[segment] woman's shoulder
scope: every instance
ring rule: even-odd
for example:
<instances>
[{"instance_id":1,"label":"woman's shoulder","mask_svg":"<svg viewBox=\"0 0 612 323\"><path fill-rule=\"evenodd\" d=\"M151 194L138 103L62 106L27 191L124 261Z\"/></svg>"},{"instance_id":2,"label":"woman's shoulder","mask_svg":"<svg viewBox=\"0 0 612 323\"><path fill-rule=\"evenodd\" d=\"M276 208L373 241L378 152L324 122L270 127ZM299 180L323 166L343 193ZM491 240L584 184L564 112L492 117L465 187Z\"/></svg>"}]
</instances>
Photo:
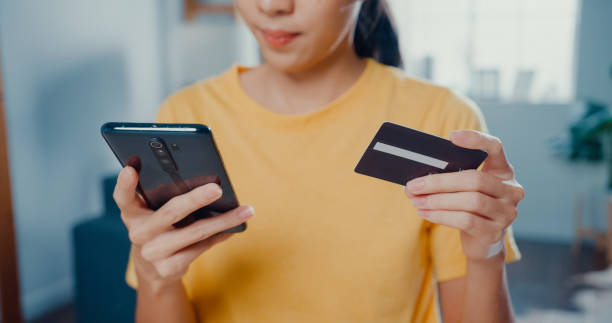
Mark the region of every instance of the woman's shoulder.
<instances>
[{"instance_id":1,"label":"woman's shoulder","mask_svg":"<svg viewBox=\"0 0 612 323\"><path fill-rule=\"evenodd\" d=\"M202 79L185 86L174 92L167 98L167 101L180 102L184 103L195 100L207 99L206 93L218 91L222 88L226 88L230 86L233 80L234 75L239 67L236 65L233 66L221 73L213 76Z\"/></svg>"},{"instance_id":2,"label":"woman's shoulder","mask_svg":"<svg viewBox=\"0 0 612 323\"><path fill-rule=\"evenodd\" d=\"M199 80L181 88L175 91L166 98L158 110L157 117L157 122L187 122L184 120L193 120L201 116L203 106L208 106L219 103L220 95L227 96L232 90L232 81L235 73L237 73L238 66L234 65L220 74Z\"/></svg>"},{"instance_id":3,"label":"woman's shoulder","mask_svg":"<svg viewBox=\"0 0 612 323\"><path fill-rule=\"evenodd\" d=\"M381 76L389 81L392 86L392 105L395 109L404 110L403 112L413 114L407 110L420 111L423 118L429 119L422 121L432 122L438 124L449 124L453 123L466 124L482 124L484 129L484 119L481 111L477 104L466 96L457 91L441 85L436 84L430 81L411 76L403 70L399 68L378 64L378 69ZM453 127L450 125L442 127L446 128Z\"/></svg>"},{"instance_id":4,"label":"woman's shoulder","mask_svg":"<svg viewBox=\"0 0 612 323\"><path fill-rule=\"evenodd\" d=\"M411 93L419 93L425 96L435 96L447 91L447 88L433 83L427 80L418 78L410 75L404 70L398 67L385 65L372 59L369 59L374 68L373 68L376 81L387 83L391 83L400 90L407 91Z\"/></svg>"},{"instance_id":5,"label":"woman's shoulder","mask_svg":"<svg viewBox=\"0 0 612 323\"><path fill-rule=\"evenodd\" d=\"M412 76L400 68L376 63L381 76L391 80L393 84L395 93L402 98L412 100L416 99L433 103L447 103L471 106L475 106L474 102L465 96L456 91L444 86L436 84L431 81Z\"/></svg>"}]
</instances>

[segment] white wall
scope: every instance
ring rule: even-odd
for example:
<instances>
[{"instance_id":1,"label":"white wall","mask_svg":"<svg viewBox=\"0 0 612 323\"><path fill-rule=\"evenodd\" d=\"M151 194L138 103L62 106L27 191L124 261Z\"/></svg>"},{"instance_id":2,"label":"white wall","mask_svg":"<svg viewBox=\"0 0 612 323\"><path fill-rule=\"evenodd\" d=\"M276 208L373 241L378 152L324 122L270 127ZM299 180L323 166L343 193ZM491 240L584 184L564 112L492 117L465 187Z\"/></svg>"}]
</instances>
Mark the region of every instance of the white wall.
<instances>
[{"instance_id":1,"label":"white wall","mask_svg":"<svg viewBox=\"0 0 612 323\"><path fill-rule=\"evenodd\" d=\"M586 196L584 224L605 229L607 212L606 197L606 185L607 171L603 164L592 164L585 162L571 163L552 156L549 139L567 132L567 125L580 110L576 105L481 104L492 133L502 138L512 163L516 166L519 181L524 185L527 193L526 198L519 206L519 217L515 224L516 236L569 242L574 238L574 226L573 217L577 193ZM578 101L592 100L604 103L612 108L612 0L582 0L577 29L576 54L576 96Z\"/></svg>"},{"instance_id":2,"label":"white wall","mask_svg":"<svg viewBox=\"0 0 612 323\"><path fill-rule=\"evenodd\" d=\"M185 24L182 18L182 0L81 1L77 0L35 1L0 0L0 48L2 57L11 166L21 284L25 316L30 319L70 299L73 295L71 229L75 223L98 214L102 210L99 187L102 176L119 171L119 166L99 134L99 126L105 121L152 121L158 106L167 95L188 83L221 72L236 61L253 64L257 61L257 52L252 38L240 23L237 28L232 18L205 16L190 24Z\"/></svg>"},{"instance_id":3,"label":"white wall","mask_svg":"<svg viewBox=\"0 0 612 323\"><path fill-rule=\"evenodd\" d=\"M612 107L612 1L608 0L583 0L578 30L577 49L577 81L576 92L578 100L595 100L606 104Z\"/></svg>"},{"instance_id":4,"label":"white wall","mask_svg":"<svg viewBox=\"0 0 612 323\"><path fill-rule=\"evenodd\" d=\"M515 233L519 237L568 242L574 238L574 209L577 194L588 194L587 204L584 209L585 223L604 229L607 214L606 205L606 180L607 172L603 164L592 164L585 162L570 162L553 155L551 148L551 139L567 132L567 126L580 110L578 105L537 105L515 104L480 104L492 134L501 138L511 163L515 167L518 181L525 187L526 197L519 205L519 216L514 225Z\"/></svg>"},{"instance_id":5,"label":"white wall","mask_svg":"<svg viewBox=\"0 0 612 323\"><path fill-rule=\"evenodd\" d=\"M246 65L255 65L260 61L256 41L241 19L225 15L204 15L193 21L185 23L181 17L181 6L175 3L163 2L165 28L164 33L167 40L166 48L168 77L166 81L168 88L171 92L204 78L221 73L235 63Z\"/></svg>"},{"instance_id":6,"label":"white wall","mask_svg":"<svg viewBox=\"0 0 612 323\"><path fill-rule=\"evenodd\" d=\"M0 34L8 127L9 145L21 283L25 316L31 318L72 297L71 227L77 222L101 212L99 183L102 175L117 171L118 166L99 135L99 127L103 122L113 120L151 120L162 97L160 43L158 24L159 14L156 0L129 0L84 1L80 0L32 1L1 0L0 5Z\"/></svg>"}]
</instances>

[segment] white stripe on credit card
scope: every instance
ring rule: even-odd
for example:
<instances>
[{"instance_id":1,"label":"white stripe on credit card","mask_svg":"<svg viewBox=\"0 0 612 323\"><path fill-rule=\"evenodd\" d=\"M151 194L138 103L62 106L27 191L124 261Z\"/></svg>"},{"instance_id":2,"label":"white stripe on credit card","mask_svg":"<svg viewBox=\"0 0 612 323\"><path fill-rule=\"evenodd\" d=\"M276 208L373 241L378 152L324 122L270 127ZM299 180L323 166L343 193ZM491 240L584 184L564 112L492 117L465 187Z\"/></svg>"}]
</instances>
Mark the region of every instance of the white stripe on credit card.
<instances>
[{"instance_id":1,"label":"white stripe on credit card","mask_svg":"<svg viewBox=\"0 0 612 323\"><path fill-rule=\"evenodd\" d=\"M441 160L428 156L414 152L401 148L385 144L377 141L373 148L375 150L383 152L400 157L431 166L441 169L445 169L449 163L445 161Z\"/></svg>"}]
</instances>

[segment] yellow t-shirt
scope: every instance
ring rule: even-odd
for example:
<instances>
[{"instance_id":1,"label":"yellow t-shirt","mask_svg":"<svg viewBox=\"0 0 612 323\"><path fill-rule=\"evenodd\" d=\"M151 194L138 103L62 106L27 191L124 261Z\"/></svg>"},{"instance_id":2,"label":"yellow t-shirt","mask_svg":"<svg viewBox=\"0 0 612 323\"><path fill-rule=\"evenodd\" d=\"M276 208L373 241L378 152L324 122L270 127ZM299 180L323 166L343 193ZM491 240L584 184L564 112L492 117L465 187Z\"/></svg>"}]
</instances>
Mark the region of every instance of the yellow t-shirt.
<instances>
[{"instance_id":1,"label":"yellow t-shirt","mask_svg":"<svg viewBox=\"0 0 612 323\"><path fill-rule=\"evenodd\" d=\"M458 230L429 223L418 216L401 186L355 173L353 169L383 121L390 121L444 137L457 128L487 131L480 110L472 103L446 89L406 77L400 70L368 60L366 68L356 83L343 95L325 107L310 113L298 115L279 114L266 109L251 99L240 85L239 74L245 67L235 66L220 76L194 84L171 96L159 110L157 121L171 123L203 123L211 128L240 203L254 206L255 216L248 221L248 229L205 252L192 263L183 281L200 321L217 323L234 322L439 322L436 281L445 281L466 275L466 263ZM519 259L520 255L510 231L506 239L507 261ZM137 280L131 262L126 275L127 283L136 288Z\"/></svg>"}]
</instances>

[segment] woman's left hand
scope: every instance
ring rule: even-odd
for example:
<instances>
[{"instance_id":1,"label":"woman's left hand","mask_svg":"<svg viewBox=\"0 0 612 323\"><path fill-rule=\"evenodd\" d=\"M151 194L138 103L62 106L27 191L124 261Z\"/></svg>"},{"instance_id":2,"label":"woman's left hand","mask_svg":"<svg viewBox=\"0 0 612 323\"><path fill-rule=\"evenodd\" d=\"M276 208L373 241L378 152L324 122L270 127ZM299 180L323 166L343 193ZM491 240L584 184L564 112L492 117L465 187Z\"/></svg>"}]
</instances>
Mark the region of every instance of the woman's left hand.
<instances>
[{"instance_id":1,"label":"woman's left hand","mask_svg":"<svg viewBox=\"0 0 612 323\"><path fill-rule=\"evenodd\" d=\"M481 261L492 257L502 251L505 231L517 217L517 205L524 197L523 187L516 181L513 167L507 161L501 141L496 137L469 129L451 132L451 141L456 145L467 148L484 150L489 154L481 169L430 175L414 179L406 184L405 191L417 210L417 214L428 221L461 230L462 247L468 259L472 261Z\"/></svg>"}]
</instances>

